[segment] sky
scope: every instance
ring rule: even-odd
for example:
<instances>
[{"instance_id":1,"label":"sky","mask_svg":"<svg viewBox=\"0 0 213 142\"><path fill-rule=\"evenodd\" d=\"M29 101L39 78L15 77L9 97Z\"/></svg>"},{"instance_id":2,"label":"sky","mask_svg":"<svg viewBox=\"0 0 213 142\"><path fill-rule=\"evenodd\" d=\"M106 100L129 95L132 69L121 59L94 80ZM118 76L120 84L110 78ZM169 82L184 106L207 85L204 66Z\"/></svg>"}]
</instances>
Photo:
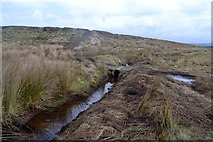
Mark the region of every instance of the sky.
<instances>
[{"instance_id":1,"label":"sky","mask_svg":"<svg viewBox=\"0 0 213 142\"><path fill-rule=\"evenodd\" d=\"M27 26L37 26L42 27L46 26L61 27L84 28L85 29L106 31L118 34L124 34L140 36L174 41L186 43L211 43L211 0L42 0L2 0L1 4L2 8L1 15L2 18L1 25L6 26L10 25Z\"/></svg>"}]
</instances>

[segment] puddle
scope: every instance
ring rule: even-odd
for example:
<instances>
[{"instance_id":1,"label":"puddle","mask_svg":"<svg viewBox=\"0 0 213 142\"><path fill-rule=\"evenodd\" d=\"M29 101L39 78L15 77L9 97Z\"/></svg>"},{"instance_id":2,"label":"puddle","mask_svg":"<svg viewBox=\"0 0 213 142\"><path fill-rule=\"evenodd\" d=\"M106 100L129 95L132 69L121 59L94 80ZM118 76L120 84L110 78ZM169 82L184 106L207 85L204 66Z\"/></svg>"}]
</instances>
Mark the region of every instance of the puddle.
<instances>
[{"instance_id":1,"label":"puddle","mask_svg":"<svg viewBox=\"0 0 213 142\"><path fill-rule=\"evenodd\" d=\"M67 125L72 121L77 118L78 115L82 112L88 109L92 104L97 102L101 100L105 94L109 92L110 88L114 85L113 84L109 82L104 85L96 90L92 95L86 98L80 99L78 100L80 101L73 101L65 104L57 108L53 108L48 110L43 111L32 117L26 124L26 126L30 128L33 133L33 137L28 139L35 140L53 140L63 127Z\"/></svg>"},{"instance_id":2,"label":"puddle","mask_svg":"<svg viewBox=\"0 0 213 142\"><path fill-rule=\"evenodd\" d=\"M175 80L189 84L193 84L195 81L195 80L190 78L179 75L168 75L169 77Z\"/></svg>"}]
</instances>

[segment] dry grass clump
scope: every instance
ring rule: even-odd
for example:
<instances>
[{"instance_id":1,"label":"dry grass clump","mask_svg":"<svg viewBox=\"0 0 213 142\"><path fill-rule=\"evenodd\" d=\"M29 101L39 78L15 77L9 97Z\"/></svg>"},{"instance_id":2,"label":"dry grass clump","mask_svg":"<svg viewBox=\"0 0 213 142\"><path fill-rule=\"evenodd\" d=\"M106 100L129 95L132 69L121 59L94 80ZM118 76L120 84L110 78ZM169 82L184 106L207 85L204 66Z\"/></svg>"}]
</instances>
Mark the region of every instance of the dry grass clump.
<instances>
[{"instance_id":1,"label":"dry grass clump","mask_svg":"<svg viewBox=\"0 0 213 142\"><path fill-rule=\"evenodd\" d=\"M173 126L171 115L171 110L170 105L171 107L170 101L170 97L171 93L168 91L166 91L164 89L165 86L161 85L160 79L156 79L154 84L150 87L149 88L144 96L142 96L142 99L137 109L138 115L142 116L142 118L146 120L143 121L149 121L150 125L150 127L154 127L154 132L155 138L152 139L163 140L168 140L175 139L174 134L175 129ZM165 92L164 93L160 93L159 90L161 90L161 89L165 91Z\"/></svg>"},{"instance_id":2,"label":"dry grass clump","mask_svg":"<svg viewBox=\"0 0 213 142\"><path fill-rule=\"evenodd\" d=\"M212 82L211 78L201 77L196 77L195 83L192 85L193 90L194 90L202 94L209 95L211 98L212 93L211 95L212 86Z\"/></svg>"},{"instance_id":3,"label":"dry grass clump","mask_svg":"<svg viewBox=\"0 0 213 142\"><path fill-rule=\"evenodd\" d=\"M25 54L25 52L14 51L12 52L7 51L3 56L3 93L3 117L7 118L12 115L19 115L24 113L30 108L42 107L42 105L54 98L55 95L64 94L71 92L74 94L81 94L88 90L91 85L96 85L106 73L106 68L102 65L98 63L90 64L92 63L84 64L80 64L76 61L71 60L69 61L59 60L55 59L50 60L47 58L42 58L37 55L33 54Z\"/></svg>"},{"instance_id":4,"label":"dry grass clump","mask_svg":"<svg viewBox=\"0 0 213 142\"><path fill-rule=\"evenodd\" d=\"M171 134L172 124L171 116L170 111L170 106L168 97L167 94L162 103L162 105L160 111L160 113L158 119L159 119L157 123L156 131L156 135L158 140L171 140L172 138Z\"/></svg>"},{"instance_id":5,"label":"dry grass clump","mask_svg":"<svg viewBox=\"0 0 213 142\"><path fill-rule=\"evenodd\" d=\"M150 101L152 97L156 95L156 92L160 86L160 81L158 77L153 84L154 85L149 86L149 87L146 92L145 95L142 96L140 103L137 109L138 114L143 114L148 112L149 111L151 112L150 108L151 109L152 108L148 105L150 105Z\"/></svg>"}]
</instances>

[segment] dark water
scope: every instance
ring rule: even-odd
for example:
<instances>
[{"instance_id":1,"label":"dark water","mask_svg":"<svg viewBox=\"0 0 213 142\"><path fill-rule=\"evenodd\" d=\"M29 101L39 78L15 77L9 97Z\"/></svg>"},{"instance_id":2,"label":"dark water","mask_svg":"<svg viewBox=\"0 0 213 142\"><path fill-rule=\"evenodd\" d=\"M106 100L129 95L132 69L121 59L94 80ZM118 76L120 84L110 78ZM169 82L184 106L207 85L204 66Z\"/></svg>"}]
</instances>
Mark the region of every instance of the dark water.
<instances>
[{"instance_id":1,"label":"dark water","mask_svg":"<svg viewBox=\"0 0 213 142\"><path fill-rule=\"evenodd\" d=\"M30 128L33 134L32 137L31 137L27 139L34 140L53 140L63 127L67 125L72 121L77 118L78 115L82 112L88 109L92 104L101 100L105 94L109 91L113 84L109 82L99 88L90 96L86 98L84 98L67 103L57 108L53 108L48 110L43 111L32 117L26 124L26 126Z\"/></svg>"}]
</instances>

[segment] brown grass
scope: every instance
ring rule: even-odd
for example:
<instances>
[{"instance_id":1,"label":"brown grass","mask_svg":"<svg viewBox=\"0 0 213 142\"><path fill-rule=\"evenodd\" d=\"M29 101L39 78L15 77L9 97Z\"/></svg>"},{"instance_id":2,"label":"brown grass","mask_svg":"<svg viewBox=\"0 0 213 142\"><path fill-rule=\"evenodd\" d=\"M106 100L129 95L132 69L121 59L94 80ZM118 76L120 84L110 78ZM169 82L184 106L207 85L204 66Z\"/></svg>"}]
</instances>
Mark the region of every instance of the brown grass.
<instances>
[{"instance_id":1,"label":"brown grass","mask_svg":"<svg viewBox=\"0 0 213 142\"><path fill-rule=\"evenodd\" d=\"M3 52L3 97L3 117L6 118L11 115L19 115L24 113L30 108L35 107L40 108L46 102L50 102L58 95L70 92L73 92L73 94L81 94L89 89L91 85L96 85L106 73L106 68L99 63L89 63L85 62L80 64L74 60L69 60L68 56L73 56L68 52L64 52L61 50L49 50L45 57L43 53L47 50L36 50L32 52L33 48L29 48L28 50L23 50L8 49ZM53 54L57 54L54 57Z\"/></svg>"},{"instance_id":2,"label":"brown grass","mask_svg":"<svg viewBox=\"0 0 213 142\"><path fill-rule=\"evenodd\" d=\"M192 86L193 90L194 90L202 94L207 95L211 97L212 93L211 95L212 87L212 82L211 78L201 77L196 77L195 82Z\"/></svg>"},{"instance_id":3,"label":"brown grass","mask_svg":"<svg viewBox=\"0 0 213 142\"><path fill-rule=\"evenodd\" d=\"M169 98L168 100L169 95L167 94L166 94L162 103L162 104L159 116L158 115L159 119L157 125L156 131L156 135L158 140L170 140L172 139L170 134L171 132L172 125L171 118L170 109Z\"/></svg>"},{"instance_id":4,"label":"brown grass","mask_svg":"<svg viewBox=\"0 0 213 142\"><path fill-rule=\"evenodd\" d=\"M63 42L70 42L69 39L72 34L80 37L84 34L83 30L76 33L69 32L65 33L48 33L22 32L18 34L12 29L4 35L15 35L14 38L6 37L6 42L3 42L3 83L1 96L3 96L3 119L8 121L11 116L18 116L27 112L31 108L43 108L47 106L55 106L59 103L64 102L70 95L77 94L82 94L93 86L97 86L101 79L106 73L105 64L113 64L115 65L129 63L136 63L141 60L146 67L153 67L159 70L177 70L189 72L189 74L202 74L203 77L197 78L195 83L192 88L202 94L210 94L211 90L211 81L207 81L205 77L211 72L210 50L207 49L197 48L181 44L144 38L114 36L112 37L104 37L98 36L86 39L85 42L81 42L81 46L64 50ZM153 120L154 126L156 130L156 139L162 140L169 139L174 139L174 133L179 130L172 121L170 105L172 105L168 97L171 92L164 92L165 95L160 96L159 89L162 89L161 82L155 79L148 88L145 94L142 95L141 101L137 109L138 115L145 115ZM53 44L48 44L49 39ZM162 88L167 90L168 88Z\"/></svg>"},{"instance_id":5,"label":"brown grass","mask_svg":"<svg viewBox=\"0 0 213 142\"><path fill-rule=\"evenodd\" d=\"M154 81L153 86L149 87L149 88L144 96L142 96L142 99L138 107L137 111L139 116L141 116L149 121L150 125L154 125L153 126L155 129L154 136L155 134L155 139L160 140L168 140L175 139L173 135L173 130L174 132L173 125L171 115L170 102L170 98L171 92L167 90L163 90L166 92L162 94L159 93L160 88L161 89L166 86L163 86L161 85L162 81L161 83L162 80L158 78L155 78L155 83Z\"/></svg>"}]
</instances>

